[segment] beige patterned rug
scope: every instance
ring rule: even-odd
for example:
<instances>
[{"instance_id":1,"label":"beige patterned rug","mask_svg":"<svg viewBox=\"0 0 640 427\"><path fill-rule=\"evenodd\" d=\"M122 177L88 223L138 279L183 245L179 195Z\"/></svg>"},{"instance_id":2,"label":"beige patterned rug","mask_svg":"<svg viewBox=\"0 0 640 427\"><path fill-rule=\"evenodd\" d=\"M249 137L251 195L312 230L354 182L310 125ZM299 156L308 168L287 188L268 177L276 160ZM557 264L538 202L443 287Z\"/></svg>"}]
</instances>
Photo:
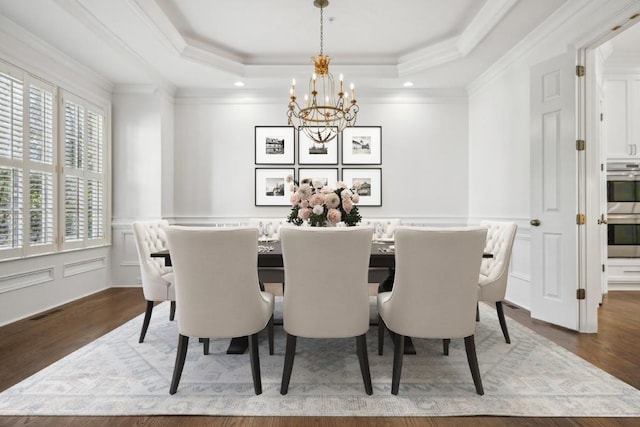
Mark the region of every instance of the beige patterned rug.
<instances>
[{"instance_id":1,"label":"beige patterned rug","mask_svg":"<svg viewBox=\"0 0 640 427\"><path fill-rule=\"evenodd\" d=\"M178 393L172 396L168 392L176 353L177 335L175 322L168 321L168 303L155 308L147 337L143 344L137 343L142 317L136 318L0 394L0 415L161 415L165 414L307 416L433 416L472 415L618 417L640 417L640 391L606 373L512 320L508 319L512 343L505 344L493 309L481 304L481 321L477 326L476 343L485 396L476 395L462 340L452 340L450 356L443 356L441 340L416 340L417 356L405 356L399 395L390 395L393 348L387 336L384 356L377 356L377 328L372 327L367 338L374 393L371 397L364 393L355 347L355 339L331 340L299 340L289 392L285 397L279 393L283 365L285 338L282 327L276 327L276 355L268 356L266 333L261 334L260 348L263 394L254 396L248 355L226 355L227 340L211 340L211 355L203 356L201 345L192 338Z\"/></svg>"}]
</instances>

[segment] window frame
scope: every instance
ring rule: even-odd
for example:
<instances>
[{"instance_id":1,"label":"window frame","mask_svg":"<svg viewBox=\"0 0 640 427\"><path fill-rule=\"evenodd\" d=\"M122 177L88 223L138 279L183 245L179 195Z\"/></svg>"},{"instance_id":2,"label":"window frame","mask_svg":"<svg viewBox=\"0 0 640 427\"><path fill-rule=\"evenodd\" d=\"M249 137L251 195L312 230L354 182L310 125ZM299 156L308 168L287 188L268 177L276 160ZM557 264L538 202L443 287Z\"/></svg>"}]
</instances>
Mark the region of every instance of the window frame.
<instances>
[{"instance_id":1,"label":"window frame","mask_svg":"<svg viewBox=\"0 0 640 427\"><path fill-rule=\"evenodd\" d=\"M59 253L73 250L111 245L111 133L110 100L93 102L0 59L0 73L22 83L22 159L0 157L0 167L19 170L22 175L21 182L21 222L16 225L12 224L12 228L19 226L21 239L19 246L0 249L0 262L13 259L18 259L41 255ZM85 112L84 122L86 127L89 112L99 117L95 134L102 141L98 156L102 169L98 172L85 170L87 165L88 142L84 140L83 170L70 170L65 167L65 98L83 107ZM83 183L85 189L84 194L83 223L82 238L77 241L65 241L65 180L67 176L77 176ZM44 174L51 177L50 187L42 187L40 191L44 194L51 196L51 208L43 207L43 232L51 232L53 237L44 243L31 242L32 188L32 177L36 174ZM100 183L101 197L100 203L95 205L100 211L98 229L102 234L97 238L88 238L88 213L91 208L88 204L86 189L90 181ZM38 129L37 136L44 141L43 147L47 147L46 141L52 140L51 161L43 162L31 157L31 135L32 121L38 111L45 111L46 115L37 117L41 121L34 123L43 127ZM33 86L45 92L46 106L32 102L41 98L31 98L31 90ZM42 107L37 110L32 109L37 105ZM48 94L52 97L50 105ZM52 110L49 117L49 105Z\"/></svg>"}]
</instances>

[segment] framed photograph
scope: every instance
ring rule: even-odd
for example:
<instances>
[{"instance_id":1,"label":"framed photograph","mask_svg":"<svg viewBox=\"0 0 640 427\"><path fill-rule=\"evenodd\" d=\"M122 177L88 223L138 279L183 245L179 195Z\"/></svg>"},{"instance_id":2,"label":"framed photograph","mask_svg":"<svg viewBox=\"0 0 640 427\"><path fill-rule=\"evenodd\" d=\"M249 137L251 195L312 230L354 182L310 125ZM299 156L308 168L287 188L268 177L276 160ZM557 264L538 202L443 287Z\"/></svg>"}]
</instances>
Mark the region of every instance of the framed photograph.
<instances>
[{"instance_id":1,"label":"framed photograph","mask_svg":"<svg viewBox=\"0 0 640 427\"><path fill-rule=\"evenodd\" d=\"M295 171L294 168L273 169L265 168L255 168L255 206L286 206L290 205L289 184L285 181L288 175L294 176Z\"/></svg>"},{"instance_id":2,"label":"framed photograph","mask_svg":"<svg viewBox=\"0 0 640 427\"><path fill-rule=\"evenodd\" d=\"M354 183L358 182L360 186L358 193L360 198L358 206L382 206L381 168L365 169L356 169L342 168L342 181L346 184L348 188L354 187Z\"/></svg>"},{"instance_id":3,"label":"framed photograph","mask_svg":"<svg viewBox=\"0 0 640 427\"><path fill-rule=\"evenodd\" d=\"M294 127L290 126L255 126L255 164L294 164L295 160Z\"/></svg>"},{"instance_id":4,"label":"framed photograph","mask_svg":"<svg viewBox=\"0 0 640 427\"><path fill-rule=\"evenodd\" d=\"M300 131L298 137L298 163L300 164L321 165L338 165L338 139L337 137L325 143L317 143L307 136L304 131Z\"/></svg>"},{"instance_id":5,"label":"framed photograph","mask_svg":"<svg viewBox=\"0 0 640 427\"><path fill-rule=\"evenodd\" d=\"M318 179L323 181L324 185L327 185L335 189L338 179L338 168L328 168L324 169L318 168L298 168L298 182L302 183L304 179L316 180Z\"/></svg>"},{"instance_id":6,"label":"framed photograph","mask_svg":"<svg viewBox=\"0 0 640 427\"><path fill-rule=\"evenodd\" d=\"M381 165L381 126L370 127L358 126L344 128L342 132L342 164L364 164Z\"/></svg>"}]
</instances>

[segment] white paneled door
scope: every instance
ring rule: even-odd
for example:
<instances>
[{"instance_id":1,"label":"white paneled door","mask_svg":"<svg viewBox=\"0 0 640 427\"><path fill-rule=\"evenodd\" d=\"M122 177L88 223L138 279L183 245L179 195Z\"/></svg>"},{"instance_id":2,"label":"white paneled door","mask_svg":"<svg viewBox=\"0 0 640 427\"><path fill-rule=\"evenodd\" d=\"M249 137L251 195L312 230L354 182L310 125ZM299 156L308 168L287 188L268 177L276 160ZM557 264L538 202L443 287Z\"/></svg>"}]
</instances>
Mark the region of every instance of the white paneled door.
<instances>
[{"instance_id":1,"label":"white paneled door","mask_svg":"<svg viewBox=\"0 0 640 427\"><path fill-rule=\"evenodd\" d=\"M578 285L578 233L576 219L578 211L578 160L576 149L576 121L575 117L576 93L575 60L569 55L563 55L531 67L531 86L530 103L531 111L531 248L532 282L531 317L575 330L579 330L579 305L576 296Z\"/></svg>"}]
</instances>

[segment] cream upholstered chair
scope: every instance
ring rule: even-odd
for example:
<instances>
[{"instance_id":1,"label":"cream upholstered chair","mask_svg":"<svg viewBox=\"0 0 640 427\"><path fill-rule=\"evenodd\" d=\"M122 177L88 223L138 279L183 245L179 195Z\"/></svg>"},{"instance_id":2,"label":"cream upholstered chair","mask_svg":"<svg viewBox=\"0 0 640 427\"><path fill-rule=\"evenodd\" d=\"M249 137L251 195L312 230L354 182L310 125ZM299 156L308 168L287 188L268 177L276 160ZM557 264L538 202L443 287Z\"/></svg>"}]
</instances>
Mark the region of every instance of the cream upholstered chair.
<instances>
[{"instance_id":1,"label":"cream upholstered chair","mask_svg":"<svg viewBox=\"0 0 640 427\"><path fill-rule=\"evenodd\" d=\"M276 241L280 239L280 229L282 225L286 223L286 219L280 218L249 218L248 225L257 229L259 234L259 239L264 239ZM259 278L261 283L282 283L284 286L284 272L283 268L273 267L265 268L259 268L258 271Z\"/></svg>"},{"instance_id":2,"label":"cream upholstered chair","mask_svg":"<svg viewBox=\"0 0 640 427\"><path fill-rule=\"evenodd\" d=\"M159 258L151 258L150 253L167 249L167 242L164 229L169 223L165 220L155 221L133 222L134 235L139 259L143 291L146 302L146 309L139 341L143 343L150 321L155 301L171 301L170 319L174 320L175 308L175 289L173 285L173 269L164 265L164 261Z\"/></svg>"},{"instance_id":3,"label":"cream upholstered chair","mask_svg":"<svg viewBox=\"0 0 640 427\"><path fill-rule=\"evenodd\" d=\"M367 277L373 229L364 227L331 227L327 228L305 227L283 227L281 231L281 242L287 287L283 299L283 327L287 334L286 353L280 394L287 394L292 371L297 337L312 338L337 338L356 337L357 352L366 393L372 394L372 389L365 335L369 328L369 299Z\"/></svg>"},{"instance_id":4,"label":"cream upholstered chair","mask_svg":"<svg viewBox=\"0 0 640 427\"><path fill-rule=\"evenodd\" d=\"M383 352L384 327L388 327L394 334L395 345L392 376L392 394L398 394L404 350L404 337L443 339L444 353L448 354L449 339L454 338L464 338L467 357L477 393L481 395L484 393L477 361L474 338L477 297L475 286L479 272L487 231L486 227L432 228L398 227L395 234L395 251L396 265L393 291L378 293L379 331L379 355Z\"/></svg>"},{"instance_id":5,"label":"cream upholstered chair","mask_svg":"<svg viewBox=\"0 0 640 427\"><path fill-rule=\"evenodd\" d=\"M272 348L272 321L274 306L274 296L259 290L257 272L258 238L256 229L247 227L231 228L173 227L167 228L168 241L175 277L177 310L178 346L170 393L176 393L185 361L189 337L196 337L205 339L205 354L208 353L208 339L249 336L249 349L255 394L262 393L258 348L258 332L269 326L270 352Z\"/></svg>"},{"instance_id":6,"label":"cream upholstered chair","mask_svg":"<svg viewBox=\"0 0 640 427\"><path fill-rule=\"evenodd\" d=\"M510 339L504 314L502 303L505 297L508 279L509 267L512 251L517 229L517 225L511 222L481 221L481 225L488 227L487 239L484 251L493 255L493 258L487 258L483 259L480 270L478 286L478 300L495 304L499 321L506 343L510 343ZM479 314L477 314L477 320L479 320Z\"/></svg>"}]
</instances>

